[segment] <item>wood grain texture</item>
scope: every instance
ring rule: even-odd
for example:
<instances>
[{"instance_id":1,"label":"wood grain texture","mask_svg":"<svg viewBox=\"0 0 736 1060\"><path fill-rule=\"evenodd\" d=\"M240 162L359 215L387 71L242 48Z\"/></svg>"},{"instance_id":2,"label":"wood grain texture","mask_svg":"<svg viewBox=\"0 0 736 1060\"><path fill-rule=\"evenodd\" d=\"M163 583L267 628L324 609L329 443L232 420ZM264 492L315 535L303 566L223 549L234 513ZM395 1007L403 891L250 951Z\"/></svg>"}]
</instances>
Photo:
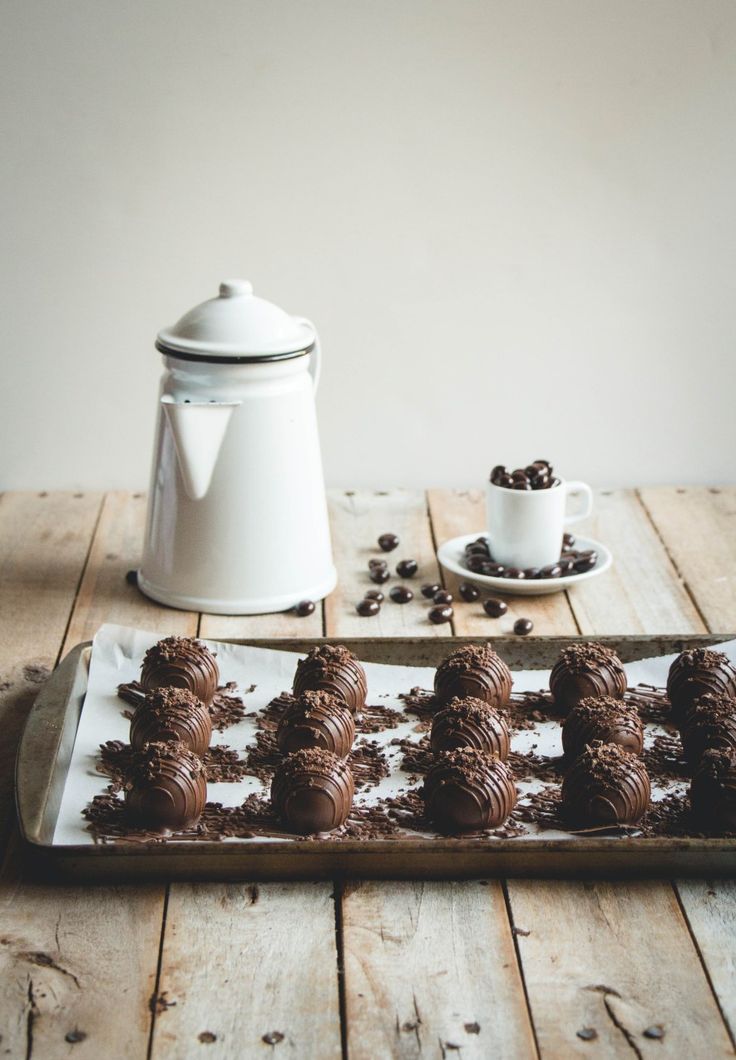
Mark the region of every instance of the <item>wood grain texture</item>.
<instances>
[{"instance_id":1,"label":"wood grain texture","mask_svg":"<svg viewBox=\"0 0 736 1060\"><path fill-rule=\"evenodd\" d=\"M449 626L434 626L428 619L429 602L421 595L420 588L423 583L440 581L428 515L425 493L418 491L394 490L384 492L330 490L328 496L334 555L339 579L337 589L325 600L325 622L327 635L356 636L429 636L448 634ZM369 588L380 588L386 598L379 615L367 618L358 615L354 607ZM372 557L386 558L392 573L391 580L381 586L373 585L368 576L368 560ZM402 580L395 573L396 562L405 558L414 558L420 566L415 578ZM395 604L389 598L390 589L401 581L414 591L414 599L406 604ZM381 553L376 539L383 532L395 532L400 539L400 546L390 553Z\"/></svg>"},{"instance_id":2,"label":"wood grain texture","mask_svg":"<svg viewBox=\"0 0 736 1060\"><path fill-rule=\"evenodd\" d=\"M19 854L13 842L0 875L0 1021L3 1053L13 1057L42 1058L145 1058L150 1026L150 1000L154 991L163 903L163 889L159 886L137 887L133 893L125 887L57 887L23 878Z\"/></svg>"},{"instance_id":3,"label":"wood grain texture","mask_svg":"<svg viewBox=\"0 0 736 1060\"><path fill-rule=\"evenodd\" d=\"M41 685L55 665L86 559L102 498L99 494L47 493L5 493L0 500L0 730L0 838L5 838L13 810L13 763L23 723Z\"/></svg>"},{"instance_id":4,"label":"wood grain texture","mask_svg":"<svg viewBox=\"0 0 736 1060\"><path fill-rule=\"evenodd\" d=\"M128 571L139 567L142 551L146 512L146 495L121 491L106 494L84 576L81 583L64 647L65 652L81 641L92 638L102 623L110 622L150 630L161 635L196 636L198 616L194 613L161 606L148 599L135 587L127 584L125 576Z\"/></svg>"},{"instance_id":5,"label":"wood grain texture","mask_svg":"<svg viewBox=\"0 0 736 1060\"><path fill-rule=\"evenodd\" d=\"M529 1058L536 1054L501 886L497 883L449 883L377 882L348 885L343 901L345 980L348 1051L351 1060L372 1060L377 1057L480 1057Z\"/></svg>"},{"instance_id":6,"label":"wood grain texture","mask_svg":"<svg viewBox=\"0 0 736 1060\"><path fill-rule=\"evenodd\" d=\"M260 638L301 637L321 637L323 630L323 605L319 601L312 615L301 618L293 611L251 616L230 616L206 614L201 615L199 634L206 639L237 639Z\"/></svg>"},{"instance_id":7,"label":"wood grain texture","mask_svg":"<svg viewBox=\"0 0 736 1060\"><path fill-rule=\"evenodd\" d=\"M536 1034L542 1056L557 1057L582 1056L629 1057L692 1056L723 1057L733 1055L730 1041L672 888L656 883L549 883L517 880L510 892L511 905ZM580 1038L591 1031L596 1032L593 1039ZM665 1037L651 1037L661 1030Z\"/></svg>"},{"instance_id":8,"label":"wood grain texture","mask_svg":"<svg viewBox=\"0 0 736 1060\"><path fill-rule=\"evenodd\" d=\"M453 630L458 636L495 636L512 634L515 620L521 617L533 620L535 635L575 635L578 630L566 593L535 597L524 597L482 591L482 599L492 596L508 604L508 612L499 619L489 618L482 609L482 600L466 604L458 595L457 588L461 580L452 573L442 570L444 581L455 596ZM481 490L447 490L433 489L428 492L429 509L436 542L438 546L448 539L477 531L480 535L485 525L485 498Z\"/></svg>"},{"instance_id":9,"label":"wood grain texture","mask_svg":"<svg viewBox=\"0 0 736 1060\"><path fill-rule=\"evenodd\" d=\"M646 488L638 492L677 568L694 598L710 630L727 633L736 632L736 487L670 487Z\"/></svg>"},{"instance_id":10,"label":"wood grain texture","mask_svg":"<svg viewBox=\"0 0 736 1060\"><path fill-rule=\"evenodd\" d=\"M109 1024L108 1057L144 1055L151 1021L149 1002L155 981L165 893L164 886L107 889L55 887L45 891L17 881L17 869L11 859L5 866L13 889L12 918L27 925L28 952L50 953L57 965L72 968L78 984L71 1000L61 993L51 972L47 972L35 1004L44 1015L45 1037L36 1050L37 1055L66 1056L71 1047L64 1039L65 1010L78 1013L78 1027L89 1036L88 1056L102 1056L101 1037ZM92 522L84 540L83 557L90 553L64 642L65 651L81 640L90 639L103 621L134 625L160 633L195 634L199 616L157 606L125 583L125 571L138 564L145 504L140 496L119 493L106 496L91 546ZM16 989L3 996L0 1024L28 1018ZM43 569L38 535L28 539L28 566L41 576ZM57 923L69 925L67 932L56 934ZM39 588L35 601L41 607L44 589ZM67 606L71 606L79 577L78 573ZM57 633L57 652L64 633L63 626ZM22 962L14 972L17 980L23 971ZM49 939L55 939L56 948L49 950ZM66 990L72 981L63 975ZM73 1044L76 1051L85 1043Z\"/></svg>"},{"instance_id":11,"label":"wood grain texture","mask_svg":"<svg viewBox=\"0 0 736 1060\"><path fill-rule=\"evenodd\" d=\"M677 887L684 911L701 953L722 1012L729 1025L732 1040L736 1038L736 880L678 880Z\"/></svg>"},{"instance_id":12,"label":"wood grain texture","mask_svg":"<svg viewBox=\"0 0 736 1060\"><path fill-rule=\"evenodd\" d=\"M152 1054L154 1058L200 1055L234 1060L261 1055L338 1058L341 1051L334 910L331 884L289 884L175 885L170 895L158 995L165 1001L155 1025Z\"/></svg>"},{"instance_id":13,"label":"wood grain texture","mask_svg":"<svg viewBox=\"0 0 736 1060\"><path fill-rule=\"evenodd\" d=\"M607 545L614 554L613 566L608 572L571 590L570 602L581 632L585 634L704 632L705 627L644 508L633 490L596 491L593 516L574 529Z\"/></svg>"}]
</instances>

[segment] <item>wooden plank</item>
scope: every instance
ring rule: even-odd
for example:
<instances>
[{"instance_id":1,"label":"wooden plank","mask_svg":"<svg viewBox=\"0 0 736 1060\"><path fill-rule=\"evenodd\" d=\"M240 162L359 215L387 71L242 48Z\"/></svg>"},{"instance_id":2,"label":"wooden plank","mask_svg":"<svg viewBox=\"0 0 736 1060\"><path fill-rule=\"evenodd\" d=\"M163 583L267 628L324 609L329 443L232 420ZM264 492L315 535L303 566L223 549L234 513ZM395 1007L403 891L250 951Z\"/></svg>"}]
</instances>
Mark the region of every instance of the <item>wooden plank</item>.
<instances>
[{"instance_id":1,"label":"wooden plank","mask_svg":"<svg viewBox=\"0 0 736 1060\"><path fill-rule=\"evenodd\" d=\"M613 566L607 573L570 591L570 602L581 632L586 634L627 633L685 633L706 631L703 622L646 512L633 490L606 490L596 492L594 515L580 526L580 533L600 541L612 550L614 557Z\"/></svg>"},{"instance_id":2,"label":"wooden plank","mask_svg":"<svg viewBox=\"0 0 736 1060\"><path fill-rule=\"evenodd\" d=\"M736 628L736 489L732 487L661 487L640 490L641 499L709 629L715 632L734 632ZM730 1027L732 1038L736 1035L736 994L734 987L736 968L736 885L731 881L678 880L675 886L723 1014Z\"/></svg>"},{"instance_id":3,"label":"wooden plank","mask_svg":"<svg viewBox=\"0 0 736 1060\"><path fill-rule=\"evenodd\" d=\"M100 1056L108 1025L122 1037L108 1040L106 1056L145 1055L151 1018L150 1001L156 977L165 889L161 886L96 890L64 887L45 888L24 882L18 858L14 854L7 859L4 870L12 898L12 918L23 925L23 947L6 951L13 987L3 995L0 1025L30 1027L41 1043L35 1051L54 1056L69 1052L64 1036L76 1027L67 1028L67 1014L71 1011L78 1028L89 1036L73 1046L80 1055L83 1045L89 1056ZM125 584L125 571L138 563L145 506L140 495L114 494L105 499L65 641L65 651L81 640L90 639L103 621L134 625L161 633L195 634L197 629L198 615L159 607ZM28 963L23 953L38 954L45 977L32 980L38 983L38 996L28 996ZM29 565L36 569L40 547L38 536L28 542ZM71 969L73 977L54 969ZM71 985L73 997L65 996ZM63 993L56 979L63 980Z\"/></svg>"},{"instance_id":4,"label":"wooden plank","mask_svg":"<svg viewBox=\"0 0 736 1060\"><path fill-rule=\"evenodd\" d=\"M339 579L337 588L325 602L325 623L327 631L342 636L430 636L447 634L448 626L435 626L426 618L430 603L419 593L422 583L440 581L424 492L398 490L382 491L329 490L328 494L334 553ZM414 558L419 565L417 576L404 582L414 591L415 598L407 604L395 604L389 598L389 589L403 580L395 575L396 562L405 558ZM386 596L379 615L368 618L359 616L354 608L369 588L380 588ZM391 580L380 587L369 580L367 562L372 557L386 558L392 573ZM383 532L392 532L398 535L401 544L393 551L384 555L377 546L377 538Z\"/></svg>"},{"instance_id":5,"label":"wooden plank","mask_svg":"<svg viewBox=\"0 0 736 1060\"><path fill-rule=\"evenodd\" d=\"M193 1056L202 1043L208 1045L207 1056L237 1059L273 1052L278 1045L291 1056L341 1057L341 1047L334 909L330 884L229 884L217 888L183 885L172 887L158 994L168 1003L155 1023L152 1054L153 1058Z\"/></svg>"},{"instance_id":6,"label":"wooden plank","mask_svg":"<svg viewBox=\"0 0 736 1060\"><path fill-rule=\"evenodd\" d=\"M141 556L146 513L146 501L143 493L109 492L105 497L97 529L64 646L65 653L81 641L92 638L99 627L107 621L149 630L164 635L192 636L197 633L197 614L161 606L148 599L134 586L126 584L126 572L139 566Z\"/></svg>"},{"instance_id":7,"label":"wooden plank","mask_svg":"<svg viewBox=\"0 0 736 1060\"><path fill-rule=\"evenodd\" d=\"M453 1055L453 1048L460 1047L464 1056L533 1056L534 1045L502 892L498 883L365 883L350 883L343 898L341 914L345 969L345 1002L348 1054L354 1058L384 1056ZM373 545L380 532L396 532L402 543L389 559L393 568L397 559L412 556L421 564L415 583L438 579L428 514L423 496L396 491L386 494L331 493L331 509L342 591L326 603L326 633L331 636L429 633L423 606L384 604L379 619L361 619L354 613L354 602L370 584L365 573L368 557L379 554Z\"/></svg>"},{"instance_id":8,"label":"wooden plank","mask_svg":"<svg viewBox=\"0 0 736 1060\"><path fill-rule=\"evenodd\" d=\"M497 1056L527 1058L536 1053L501 887L498 883L461 882L457 883L372 882L348 885L343 904L344 954L348 1054L352 1060L372 1060L377 1057L461 1056L465 1058Z\"/></svg>"},{"instance_id":9,"label":"wooden plank","mask_svg":"<svg viewBox=\"0 0 736 1060\"><path fill-rule=\"evenodd\" d=\"M162 888L158 886L139 887L134 890L121 887L56 887L24 878L15 839L0 875L0 1021L3 1053L15 1057L45 1057L118 1058L145 1057L150 1023L149 1001L154 992L162 909Z\"/></svg>"},{"instance_id":10,"label":"wooden plank","mask_svg":"<svg viewBox=\"0 0 736 1060\"><path fill-rule=\"evenodd\" d=\"M207 639L231 639L297 637L321 637L323 630L323 603L318 602L312 615L301 618L293 611L251 616L234 616L214 615L203 613L200 622L200 636Z\"/></svg>"},{"instance_id":11,"label":"wooden plank","mask_svg":"<svg viewBox=\"0 0 736 1060\"><path fill-rule=\"evenodd\" d=\"M573 883L558 884L516 880L511 895L511 905L536 1034L542 1056L590 1056L592 1050L607 1057L688 1056L733 1056L730 1042L673 890L658 883Z\"/></svg>"},{"instance_id":12,"label":"wooden plank","mask_svg":"<svg viewBox=\"0 0 736 1060\"><path fill-rule=\"evenodd\" d=\"M666 487L641 489L640 496L678 570L683 578L711 632L736 633L736 487Z\"/></svg>"},{"instance_id":13,"label":"wooden plank","mask_svg":"<svg viewBox=\"0 0 736 1060\"><path fill-rule=\"evenodd\" d=\"M492 595L508 604L508 612L498 620L488 617L482 609L481 601L466 603L458 596L457 589L461 579L447 571L443 571L443 580L455 597L454 632L460 636L494 636L510 634L517 619L524 616L534 622L534 633L540 635L575 635L578 630L566 593L534 597L523 597L482 591L482 600ZM468 533L481 533L485 524L485 504L483 491L477 490L447 490L433 489L428 492L430 514L435 538L438 547L444 541Z\"/></svg>"},{"instance_id":14,"label":"wooden plank","mask_svg":"<svg viewBox=\"0 0 736 1060\"><path fill-rule=\"evenodd\" d=\"M681 902L692 932L695 938L722 1012L729 1026L732 1039L736 1038L736 922L736 882L732 880L707 881L703 880L678 880L677 887Z\"/></svg>"},{"instance_id":15,"label":"wooden plank","mask_svg":"<svg viewBox=\"0 0 736 1060\"><path fill-rule=\"evenodd\" d=\"M17 744L26 716L40 687L56 662L92 537L102 498L96 493L59 493L51 495L43 493L5 493L0 500L0 726L3 735L0 744L0 838L4 838L13 814L13 766Z\"/></svg>"},{"instance_id":16,"label":"wooden plank","mask_svg":"<svg viewBox=\"0 0 736 1060\"><path fill-rule=\"evenodd\" d=\"M532 932L533 944L520 935L519 947L531 1010L542 1053L568 1055L590 1051L591 1043L577 1037L577 1032L591 1026L603 1041L606 1055L630 1054L629 1035L642 1056L660 1045L657 1039L641 1038L645 1027L668 1021L667 1042L674 1056L699 1037L677 1006L663 1007L651 1004L665 988L672 998L679 991L663 979L663 986L652 992L647 969L650 962L662 969L677 959L681 985L705 1006L716 1027L710 1031L713 1045L723 1046L723 1030L698 955L681 916L670 884L660 882L649 884L644 890L637 884L531 883L512 879L507 887L517 926ZM579 531L602 541L614 551L614 565L607 575L569 591L570 603L581 632L591 635L618 632L703 632L704 626L645 511L632 491L602 491L597 494L594 517ZM622 944L622 928L627 941L632 947L630 954ZM615 992L589 990L591 986L610 987ZM577 952L586 954L576 966ZM613 910L602 917L600 908Z\"/></svg>"}]
</instances>

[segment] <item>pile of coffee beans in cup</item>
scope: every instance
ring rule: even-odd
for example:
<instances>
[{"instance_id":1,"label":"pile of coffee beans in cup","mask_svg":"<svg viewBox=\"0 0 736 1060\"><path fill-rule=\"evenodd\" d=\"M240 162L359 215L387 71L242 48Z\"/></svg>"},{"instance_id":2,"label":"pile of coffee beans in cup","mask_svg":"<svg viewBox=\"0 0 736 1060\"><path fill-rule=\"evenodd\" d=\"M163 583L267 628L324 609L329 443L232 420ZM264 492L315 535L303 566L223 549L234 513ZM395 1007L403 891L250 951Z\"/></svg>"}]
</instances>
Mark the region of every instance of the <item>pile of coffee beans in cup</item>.
<instances>
[{"instance_id":1,"label":"pile of coffee beans in cup","mask_svg":"<svg viewBox=\"0 0 736 1060\"><path fill-rule=\"evenodd\" d=\"M504 465L498 465L494 467L490 475L490 481L493 485L514 490L526 491L548 489L560 484L560 479L555 476L553 468L550 462L546 460L537 460L526 467L510 471Z\"/></svg>"},{"instance_id":2,"label":"pile of coffee beans in cup","mask_svg":"<svg viewBox=\"0 0 736 1060\"><path fill-rule=\"evenodd\" d=\"M575 537L569 533L564 533L562 549L559 561L541 568L532 568L522 569L514 567L507 567L494 561L487 538L482 535L464 547L464 565L473 573L512 580L549 579L584 573L593 569L598 561L598 554L594 549L575 550Z\"/></svg>"}]
</instances>

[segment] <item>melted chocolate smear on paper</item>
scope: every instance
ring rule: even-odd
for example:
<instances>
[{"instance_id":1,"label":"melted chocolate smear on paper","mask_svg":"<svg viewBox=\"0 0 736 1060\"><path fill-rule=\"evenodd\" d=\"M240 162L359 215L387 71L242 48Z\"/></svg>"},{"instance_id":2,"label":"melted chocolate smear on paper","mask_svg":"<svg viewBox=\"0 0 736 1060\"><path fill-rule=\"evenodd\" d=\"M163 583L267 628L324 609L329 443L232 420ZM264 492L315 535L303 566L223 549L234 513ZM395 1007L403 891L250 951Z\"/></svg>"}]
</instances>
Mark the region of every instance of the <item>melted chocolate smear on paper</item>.
<instances>
[{"instance_id":1,"label":"melted chocolate smear on paper","mask_svg":"<svg viewBox=\"0 0 736 1060\"><path fill-rule=\"evenodd\" d=\"M366 705L356 719L356 732L362 734L371 734L397 728L403 719L402 713L392 708L381 705Z\"/></svg>"},{"instance_id":2,"label":"melted chocolate smear on paper","mask_svg":"<svg viewBox=\"0 0 736 1060\"><path fill-rule=\"evenodd\" d=\"M209 748L203 759L208 783L237 783L249 774L247 764L240 759L237 751L225 745L216 745ZM108 777L117 785L123 785L133 752L131 746L121 741L108 741L100 746L97 771Z\"/></svg>"}]
</instances>

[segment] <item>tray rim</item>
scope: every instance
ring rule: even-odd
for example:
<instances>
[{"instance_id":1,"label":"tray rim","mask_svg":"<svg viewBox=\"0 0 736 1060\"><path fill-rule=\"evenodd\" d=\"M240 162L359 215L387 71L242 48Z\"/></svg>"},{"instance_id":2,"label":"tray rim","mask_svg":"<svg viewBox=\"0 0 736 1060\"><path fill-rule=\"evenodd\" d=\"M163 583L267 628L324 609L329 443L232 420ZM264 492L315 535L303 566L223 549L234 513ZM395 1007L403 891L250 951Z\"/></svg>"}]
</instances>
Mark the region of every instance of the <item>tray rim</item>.
<instances>
[{"instance_id":1,"label":"tray rim","mask_svg":"<svg viewBox=\"0 0 736 1060\"><path fill-rule=\"evenodd\" d=\"M44 685L26 720L16 758L16 801L22 841L31 861L47 878L49 873L66 878L107 879L267 879L352 877L397 878L461 878L471 876L632 876L672 874L728 874L736 872L736 838L658 837L589 837L573 839L520 839L438 838L427 839L250 841L246 846L215 841L81 845L56 845L40 836L65 730L68 739L73 708L72 692L82 678L86 689L86 666L92 641L83 641L70 650ZM592 640L642 648L665 642L674 652L681 645L712 645L736 638L733 634L640 634L634 635L527 637L420 637L218 638L219 642L299 652L320 643L345 643L360 656L361 648L378 651L420 646L439 655L463 643L493 643L502 656L505 648L515 653ZM42 777L36 776L40 746L47 769Z\"/></svg>"}]
</instances>

